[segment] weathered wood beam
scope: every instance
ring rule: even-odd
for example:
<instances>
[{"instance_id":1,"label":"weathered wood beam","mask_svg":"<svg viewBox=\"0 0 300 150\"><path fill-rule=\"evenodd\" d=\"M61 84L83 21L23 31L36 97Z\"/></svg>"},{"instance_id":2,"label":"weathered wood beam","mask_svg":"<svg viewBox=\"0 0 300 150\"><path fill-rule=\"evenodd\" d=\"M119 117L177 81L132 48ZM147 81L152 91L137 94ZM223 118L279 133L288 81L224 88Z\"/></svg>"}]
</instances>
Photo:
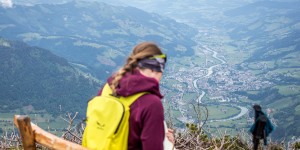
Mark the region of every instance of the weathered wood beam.
<instances>
[{"instance_id":1,"label":"weathered wood beam","mask_svg":"<svg viewBox=\"0 0 300 150\"><path fill-rule=\"evenodd\" d=\"M36 150L35 140L33 130L32 130L30 118L27 116L19 115L15 115L14 120L15 125L18 127L19 131L22 141L24 150Z\"/></svg>"},{"instance_id":2,"label":"weathered wood beam","mask_svg":"<svg viewBox=\"0 0 300 150\"><path fill-rule=\"evenodd\" d=\"M50 133L42 129L36 125L32 123L31 122L31 126L34 136L34 141L48 148L55 150L86 150L88 149L78 144L65 140ZM15 119L13 120L18 120L18 119L20 116L19 115L15 115ZM24 140L26 141L27 139L22 139L24 145ZM19 126L20 125L16 124L19 129L20 130ZM25 147L24 149L26 150Z\"/></svg>"}]
</instances>

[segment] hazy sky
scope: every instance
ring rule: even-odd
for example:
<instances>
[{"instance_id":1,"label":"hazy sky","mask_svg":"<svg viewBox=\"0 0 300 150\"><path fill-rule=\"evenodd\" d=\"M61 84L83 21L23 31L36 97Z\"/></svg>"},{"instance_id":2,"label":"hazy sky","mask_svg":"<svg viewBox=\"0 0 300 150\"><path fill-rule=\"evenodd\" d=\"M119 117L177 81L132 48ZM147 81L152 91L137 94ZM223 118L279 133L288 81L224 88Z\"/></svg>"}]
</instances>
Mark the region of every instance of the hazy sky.
<instances>
[{"instance_id":1,"label":"hazy sky","mask_svg":"<svg viewBox=\"0 0 300 150\"><path fill-rule=\"evenodd\" d=\"M8 8L8 7L12 7L13 5L13 4L12 0L0 0L0 3L1 7Z\"/></svg>"}]
</instances>

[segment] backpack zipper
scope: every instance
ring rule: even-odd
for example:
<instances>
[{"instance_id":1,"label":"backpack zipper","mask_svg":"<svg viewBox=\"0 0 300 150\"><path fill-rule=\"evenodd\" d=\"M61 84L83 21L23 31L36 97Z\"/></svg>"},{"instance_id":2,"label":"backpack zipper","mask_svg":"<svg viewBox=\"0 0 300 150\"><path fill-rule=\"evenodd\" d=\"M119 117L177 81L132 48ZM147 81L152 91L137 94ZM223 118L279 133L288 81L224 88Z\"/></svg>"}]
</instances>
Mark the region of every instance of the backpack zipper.
<instances>
[{"instance_id":1,"label":"backpack zipper","mask_svg":"<svg viewBox=\"0 0 300 150\"><path fill-rule=\"evenodd\" d=\"M116 129L114 133L115 135L117 133L121 124L124 117L125 112L125 108L123 104L123 102L122 104L121 102L117 100L119 103L121 103L122 106L123 110L122 116Z\"/></svg>"}]
</instances>

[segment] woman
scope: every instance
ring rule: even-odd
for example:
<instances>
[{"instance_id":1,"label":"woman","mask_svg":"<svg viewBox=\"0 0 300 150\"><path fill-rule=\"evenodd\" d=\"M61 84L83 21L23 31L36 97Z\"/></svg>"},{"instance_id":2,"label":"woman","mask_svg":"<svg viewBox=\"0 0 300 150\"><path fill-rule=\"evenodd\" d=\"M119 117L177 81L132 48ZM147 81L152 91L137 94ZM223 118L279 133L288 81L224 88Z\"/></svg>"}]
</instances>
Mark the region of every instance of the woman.
<instances>
[{"instance_id":1,"label":"woman","mask_svg":"<svg viewBox=\"0 0 300 150\"><path fill-rule=\"evenodd\" d=\"M134 47L124 66L116 73L107 80L115 96L128 96L142 92L147 92L150 94L146 94L138 98L130 107L129 129L128 148L130 150L163 150L163 143L165 135L164 126L164 112L161 100L163 97L160 92L159 85L165 66L167 60L166 56L156 44L149 42L142 42ZM102 90L97 94L101 95Z\"/></svg>"}]
</instances>

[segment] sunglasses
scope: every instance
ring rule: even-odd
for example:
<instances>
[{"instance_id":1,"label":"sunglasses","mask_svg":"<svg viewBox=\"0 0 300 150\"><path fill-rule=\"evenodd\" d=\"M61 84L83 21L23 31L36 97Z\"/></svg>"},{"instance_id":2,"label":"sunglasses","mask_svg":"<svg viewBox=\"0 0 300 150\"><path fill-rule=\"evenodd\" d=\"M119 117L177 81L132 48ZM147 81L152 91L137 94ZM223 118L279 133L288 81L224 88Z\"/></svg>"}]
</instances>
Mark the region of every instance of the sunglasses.
<instances>
[{"instance_id":1,"label":"sunglasses","mask_svg":"<svg viewBox=\"0 0 300 150\"><path fill-rule=\"evenodd\" d=\"M155 59L156 60L160 63L166 64L165 63L167 62L167 58L166 54L163 54L159 55L155 55L149 58L150 59Z\"/></svg>"}]
</instances>

